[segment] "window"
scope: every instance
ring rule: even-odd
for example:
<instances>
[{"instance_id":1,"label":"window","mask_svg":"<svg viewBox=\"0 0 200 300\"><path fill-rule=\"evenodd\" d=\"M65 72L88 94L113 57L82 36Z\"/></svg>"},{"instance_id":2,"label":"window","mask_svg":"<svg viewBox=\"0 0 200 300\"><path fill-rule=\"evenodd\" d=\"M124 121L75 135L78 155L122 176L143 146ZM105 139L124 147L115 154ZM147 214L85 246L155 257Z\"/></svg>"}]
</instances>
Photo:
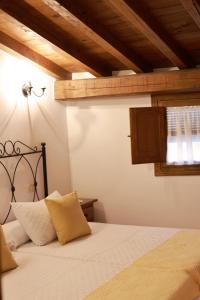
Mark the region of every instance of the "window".
<instances>
[{"instance_id":1,"label":"window","mask_svg":"<svg viewBox=\"0 0 200 300\"><path fill-rule=\"evenodd\" d=\"M155 175L159 176L164 175L200 175L200 93L186 93L184 94L162 95L157 95L152 97L152 106L166 107L167 121L167 155L165 163L161 162L155 163Z\"/></svg>"},{"instance_id":2,"label":"window","mask_svg":"<svg viewBox=\"0 0 200 300\"><path fill-rule=\"evenodd\" d=\"M200 164L200 106L185 106L181 107L167 107L167 125L168 129L167 142L167 163L170 164L183 165L196 164Z\"/></svg>"}]
</instances>

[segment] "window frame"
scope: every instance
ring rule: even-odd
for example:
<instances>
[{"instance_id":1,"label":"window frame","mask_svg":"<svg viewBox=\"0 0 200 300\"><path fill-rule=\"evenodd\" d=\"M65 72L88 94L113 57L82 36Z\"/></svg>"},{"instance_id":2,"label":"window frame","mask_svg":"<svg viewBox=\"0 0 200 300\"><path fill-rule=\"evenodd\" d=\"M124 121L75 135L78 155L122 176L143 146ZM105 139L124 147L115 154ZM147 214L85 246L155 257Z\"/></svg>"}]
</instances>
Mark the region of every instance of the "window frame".
<instances>
[{"instance_id":1,"label":"window frame","mask_svg":"<svg viewBox=\"0 0 200 300\"><path fill-rule=\"evenodd\" d=\"M152 96L152 100L151 102L153 107L158 106L170 107L183 106L187 106L200 105L200 92L195 92L191 93L171 94L158 95L154 95ZM169 164L158 162L160 163L154 163L154 170L155 176L174 176L195 175L200 175L200 164L184 165L167 165Z\"/></svg>"}]
</instances>

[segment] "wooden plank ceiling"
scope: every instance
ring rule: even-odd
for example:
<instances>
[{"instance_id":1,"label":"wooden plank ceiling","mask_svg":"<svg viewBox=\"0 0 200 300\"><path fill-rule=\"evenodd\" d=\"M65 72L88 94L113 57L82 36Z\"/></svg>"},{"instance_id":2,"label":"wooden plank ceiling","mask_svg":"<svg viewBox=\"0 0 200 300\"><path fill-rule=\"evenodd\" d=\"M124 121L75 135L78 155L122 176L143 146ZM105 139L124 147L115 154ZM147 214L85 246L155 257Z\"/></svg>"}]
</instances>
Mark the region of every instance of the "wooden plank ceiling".
<instances>
[{"instance_id":1,"label":"wooden plank ceiling","mask_svg":"<svg viewBox=\"0 0 200 300\"><path fill-rule=\"evenodd\" d=\"M97 77L111 76L113 71L131 70L137 73L151 72L155 69L176 67L180 69L194 68L200 64L200 0L94 0L7 0L0 0L0 47L16 53L31 60L39 65L49 73L59 79L70 79L73 72L89 72Z\"/></svg>"}]
</instances>

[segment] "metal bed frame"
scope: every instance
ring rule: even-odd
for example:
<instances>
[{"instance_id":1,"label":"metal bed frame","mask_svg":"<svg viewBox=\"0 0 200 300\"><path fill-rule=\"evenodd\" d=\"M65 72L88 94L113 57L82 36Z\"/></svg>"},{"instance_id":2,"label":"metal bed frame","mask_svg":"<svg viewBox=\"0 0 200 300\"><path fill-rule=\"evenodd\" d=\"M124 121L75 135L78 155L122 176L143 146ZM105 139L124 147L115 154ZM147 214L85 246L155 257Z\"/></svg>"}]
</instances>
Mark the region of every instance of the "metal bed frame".
<instances>
[{"instance_id":1,"label":"metal bed frame","mask_svg":"<svg viewBox=\"0 0 200 300\"><path fill-rule=\"evenodd\" d=\"M0 143L0 166L2 166L9 180L11 191L11 198L10 202L16 202L15 189L16 191L15 184L15 178L17 170L21 162L24 160L26 161L27 168L29 168L31 172L33 180L33 202L39 200L38 189L37 175L39 163L42 159L43 174L44 196L46 197L48 194L47 168L46 159L46 143L42 142L40 147L31 147L25 144L21 141L14 141L9 140L3 143ZM11 172L7 167L4 160L12 157L16 157L17 161L13 171L15 172ZM36 165L34 169L29 160L29 156L36 155L34 154L38 154L36 157ZM9 209L4 219L2 224L6 223L10 213L11 209L11 203Z\"/></svg>"}]
</instances>

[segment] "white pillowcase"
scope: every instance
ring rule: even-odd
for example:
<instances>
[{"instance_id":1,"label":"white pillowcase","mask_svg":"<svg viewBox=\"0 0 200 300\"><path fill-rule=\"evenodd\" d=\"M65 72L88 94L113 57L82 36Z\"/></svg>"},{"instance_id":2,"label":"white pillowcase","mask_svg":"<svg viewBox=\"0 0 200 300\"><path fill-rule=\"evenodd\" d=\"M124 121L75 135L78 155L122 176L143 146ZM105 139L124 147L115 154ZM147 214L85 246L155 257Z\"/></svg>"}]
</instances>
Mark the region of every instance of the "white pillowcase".
<instances>
[{"instance_id":1,"label":"white pillowcase","mask_svg":"<svg viewBox=\"0 0 200 300\"><path fill-rule=\"evenodd\" d=\"M18 220L16 220L7 223L3 225L2 226L3 231L5 236L6 242L10 250L12 251L16 250L16 248L25 243L29 240L29 237Z\"/></svg>"},{"instance_id":2,"label":"white pillowcase","mask_svg":"<svg viewBox=\"0 0 200 300\"><path fill-rule=\"evenodd\" d=\"M15 215L34 244L41 246L47 244L55 239L56 239L56 233L54 228L47 208L44 199L36 202L13 202L12 207ZM55 191L46 198L55 199L62 197L59 192Z\"/></svg>"}]
</instances>

